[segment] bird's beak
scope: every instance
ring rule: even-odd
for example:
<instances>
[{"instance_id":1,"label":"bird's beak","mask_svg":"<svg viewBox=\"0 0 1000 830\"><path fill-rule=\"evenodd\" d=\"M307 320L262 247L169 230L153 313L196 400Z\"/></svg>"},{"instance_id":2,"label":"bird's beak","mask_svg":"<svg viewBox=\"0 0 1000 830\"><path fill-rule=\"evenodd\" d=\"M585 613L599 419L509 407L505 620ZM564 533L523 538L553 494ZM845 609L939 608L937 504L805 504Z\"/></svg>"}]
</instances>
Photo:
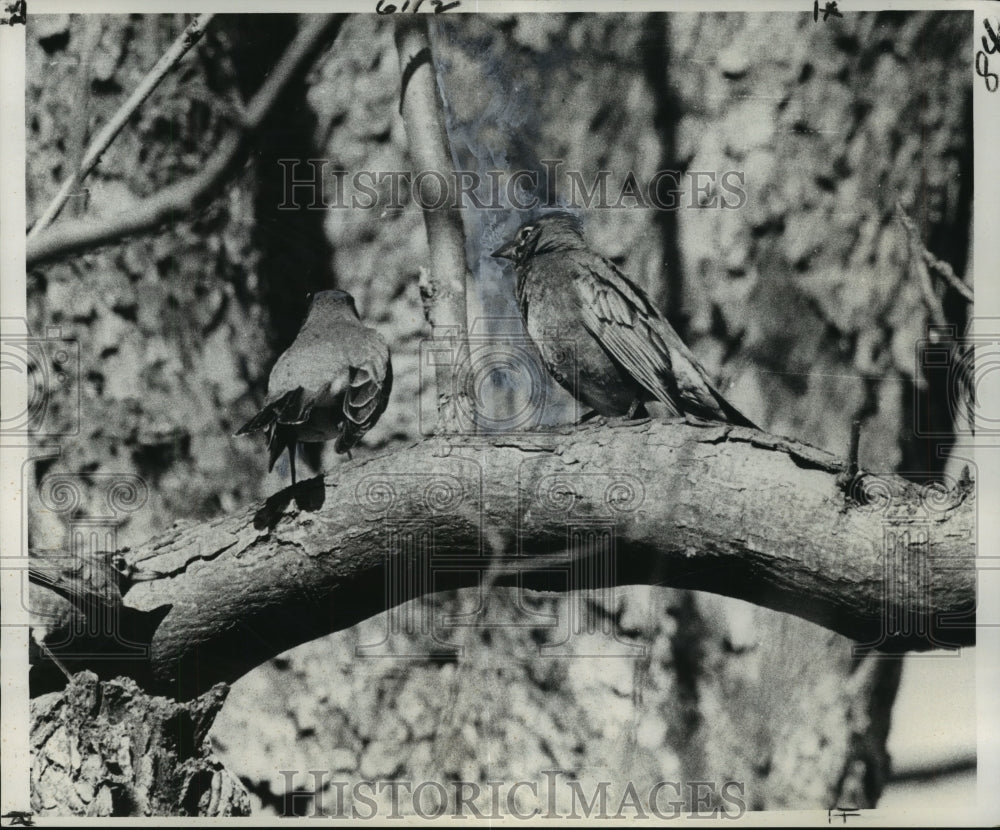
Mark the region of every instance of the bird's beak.
<instances>
[{"instance_id":1,"label":"bird's beak","mask_svg":"<svg viewBox=\"0 0 1000 830\"><path fill-rule=\"evenodd\" d=\"M499 248L492 252L491 256L495 258L503 258L511 260L515 260L516 245L512 240L511 242L506 243Z\"/></svg>"}]
</instances>

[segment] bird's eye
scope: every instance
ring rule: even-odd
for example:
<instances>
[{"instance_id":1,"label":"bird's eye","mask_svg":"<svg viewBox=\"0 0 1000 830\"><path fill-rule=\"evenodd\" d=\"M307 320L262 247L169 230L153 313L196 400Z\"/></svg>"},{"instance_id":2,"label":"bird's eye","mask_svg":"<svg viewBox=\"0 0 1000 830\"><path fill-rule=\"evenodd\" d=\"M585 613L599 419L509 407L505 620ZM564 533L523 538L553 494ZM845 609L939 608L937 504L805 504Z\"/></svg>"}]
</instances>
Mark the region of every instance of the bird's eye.
<instances>
[{"instance_id":1,"label":"bird's eye","mask_svg":"<svg viewBox=\"0 0 1000 830\"><path fill-rule=\"evenodd\" d=\"M521 231L519 235L519 240L522 242L526 241L533 232L535 230L534 226L525 226Z\"/></svg>"}]
</instances>

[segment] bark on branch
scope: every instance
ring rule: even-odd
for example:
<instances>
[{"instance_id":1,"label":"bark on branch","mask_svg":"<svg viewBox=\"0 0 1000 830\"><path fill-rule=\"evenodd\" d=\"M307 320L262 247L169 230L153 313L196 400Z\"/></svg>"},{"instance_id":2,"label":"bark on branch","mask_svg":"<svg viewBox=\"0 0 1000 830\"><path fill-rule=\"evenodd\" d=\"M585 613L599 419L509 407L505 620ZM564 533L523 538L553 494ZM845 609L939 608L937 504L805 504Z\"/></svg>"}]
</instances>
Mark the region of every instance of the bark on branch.
<instances>
[{"instance_id":1,"label":"bark on branch","mask_svg":"<svg viewBox=\"0 0 1000 830\"><path fill-rule=\"evenodd\" d=\"M145 611L172 604L153 636L148 669L154 686L165 693L187 698L220 681L231 681L272 656L302 642L348 627L411 598L445 590L491 583L554 591L654 583L724 594L805 618L877 649L918 649L974 643L972 623L956 628L956 620L973 609L975 598L975 506L971 483L964 481L951 490L860 472L847 501L836 480L844 462L814 448L747 429L711 424L646 421L572 428L559 432L494 440L441 436L362 462L357 462L275 494L262 506L209 522L180 524L139 550L124 553L141 579L125 594L126 605Z\"/></svg>"},{"instance_id":2,"label":"bark on branch","mask_svg":"<svg viewBox=\"0 0 1000 830\"><path fill-rule=\"evenodd\" d=\"M439 423L437 433L460 432L460 412L472 413L473 398L456 382L468 354L466 285L469 279L465 256L465 243L462 219L451 184L455 180L452 158L445 123L444 107L435 76L432 48L428 32L429 22L417 15L401 15L396 18L395 38L401 73L400 110L405 123L414 170L414 187L421 187L421 198L430 254L430 270L421 270L420 289L426 317L434 337L448 347L455 359L437 364L435 379L438 396Z\"/></svg>"}]
</instances>

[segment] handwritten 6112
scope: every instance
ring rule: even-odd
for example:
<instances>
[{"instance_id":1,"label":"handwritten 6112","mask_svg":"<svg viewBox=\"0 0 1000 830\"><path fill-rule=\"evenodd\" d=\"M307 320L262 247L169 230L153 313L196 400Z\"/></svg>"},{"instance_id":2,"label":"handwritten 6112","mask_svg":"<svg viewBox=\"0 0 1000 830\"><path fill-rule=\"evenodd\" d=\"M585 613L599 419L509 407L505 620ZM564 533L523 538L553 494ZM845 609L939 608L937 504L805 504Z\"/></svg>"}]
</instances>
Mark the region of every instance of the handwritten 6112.
<instances>
[{"instance_id":1,"label":"handwritten 6112","mask_svg":"<svg viewBox=\"0 0 1000 830\"><path fill-rule=\"evenodd\" d=\"M404 0L401 6L386 2L383 0L378 0L375 10L377 14L392 14L397 12L404 13L408 11L411 13L417 13L426 0L414 0L411 8L410 0ZM443 0L430 0L430 6L434 13L446 12L459 6L462 0L453 0L453 2L447 3Z\"/></svg>"}]
</instances>

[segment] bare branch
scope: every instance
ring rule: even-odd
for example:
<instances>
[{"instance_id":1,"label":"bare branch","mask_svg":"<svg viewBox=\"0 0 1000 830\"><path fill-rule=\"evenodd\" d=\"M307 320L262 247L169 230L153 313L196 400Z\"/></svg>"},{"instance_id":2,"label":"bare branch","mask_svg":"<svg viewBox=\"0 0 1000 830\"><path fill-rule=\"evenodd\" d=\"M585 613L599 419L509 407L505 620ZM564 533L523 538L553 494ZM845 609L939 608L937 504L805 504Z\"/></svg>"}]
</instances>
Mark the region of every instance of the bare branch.
<instances>
[{"instance_id":1,"label":"bare branch","mask_svg":"<svg viewBox=\"0 0 1000 830\"><path fill-rule=\"evenodd\" d=\"M235 173L241 164L248 136L259 127L289 82L308 65L322 46L336 35L342 22L342 15L320 15L305 23L276 66L246 108L242 128L225 137L197 175L165 188L153 196L138 202L117 214L100 220L84 220L62 223L29 240L27 246L26 263L28 267L151 229L189 214L194 208L213 197L219 186Z\"/></svg>"},{"instance_id":2,"label":"bare branch","mask_svg":"<svg viewBox=\"0 0 1000 830\"><path fill-rule=\"evenodd\" d=\"M65 169L72 171L80 169L88 149L87 142L89 137L91 106L91 78L95 56L104 29L105 19L103 15L88 15L83 17L78 69L74 83L75 89L72 100L72 113L67 133L65 155ZM73 205L72 215L80 215L85 213L88 193L85 189L78 191L74 186L73 190L79 197ZM69 189L70 182L66 182L56 199L65 202L72 194Z\"/></svg>"},{"instance_id":3,"label":"bare branch","mask_svg":"<svg viewBox=\"0 0 1000 830\"><path fill-rule=\"evenodd\" d=\"M922 242L920 233L915 223L902 206L901 201L896 202L896 211L908 235L911 259L916 269L923 297L934 324L940 327L946 323L940 300L935 293L930 277L930 269L935 271L953 288L957 291L971 304L974 300L973 290L957 276L951 266L931 253Z\"/></svg>"},{"instance_id":4,"label":"bare branch","mask_svg":"<svg viewBox=\"0 0 1000 830\"><path fill-rule=\"evenodd\" d=\"M959 293L970 303L974 302L974 294L972 289L956 275L951 265L937 257L924 247L923 253L923 257L928 266L942 277Z\"/></svg>"},{"instance_id":5,"label":"bare branch","mask_svg":"<svg viewBox=\"0 0 1000 830\"><path fill-rule=\"evenodd\" d=\"M34 238L56 218L71 194L76 191L82 182L91 171L131 117L159 84L166 75L201 37L214 14L208 13L196 16L149 72L127 100L121 106L111 119L94 139L73 175L66 180L55 197L27 234L29 240Z\"/></svg>"},{"instance_id":6,"label":"bare branch","mask_svg":"<svg viewBox=\"0 0 1000 830\"><path fill-rule=\"evenodd\" d=\"M401 110L405 123L415 175L414 186L428 185L421 199L430 252L430 270L422 273L420 287L426 316L434 337L449 343L454 357L450 364L439 362L435 377L438 395L439 432L458 432L458 411L471 412L472 400L465 389L456 388L457 372L468 354L466 288L468 277L462 219L449 188L454 179L453 166L445 124L443 105L437 85L428 30L429 23L424 15L398 15L395 33L401 75ZM419 184L416 177L425 171L440 175L422 177ZM444 193L438 190L442 182L446 183ZM428 207L441 202L441 208Z\"/></svg>"},{"instance_id":7,"label":"bare branch","mask_svg":"<svg viewBox=\"0 0 1000 830\"><path fill-rule=\"evenodd\" d=\"M220 681L231 681L272 656L305 641L346 628L402 602L437 591L497 584L556 591L634 584L661 584L728 595L801 617L877 649L921 649L974 642L972 627L948 629L948 620L969 611L975 600L975 498L970 486L922 487L895 477L859 473L851 503L845 507L835 479L843 461L807 445L728 425L646 421L585 427L488 443L476 438L437 437L370 460L341 467L335 480L311 479L274 495L262 506L226 518L177 526L138 550L124 553L137 578L124 597L136 615L169 606L152 636L151 663L143 668L164 693L191 697ZM102 670L100 662L74 663L71 650L58 656L72 668ZM429 542L400 546L400 533Z\"/></svg>"}]
</instances>

